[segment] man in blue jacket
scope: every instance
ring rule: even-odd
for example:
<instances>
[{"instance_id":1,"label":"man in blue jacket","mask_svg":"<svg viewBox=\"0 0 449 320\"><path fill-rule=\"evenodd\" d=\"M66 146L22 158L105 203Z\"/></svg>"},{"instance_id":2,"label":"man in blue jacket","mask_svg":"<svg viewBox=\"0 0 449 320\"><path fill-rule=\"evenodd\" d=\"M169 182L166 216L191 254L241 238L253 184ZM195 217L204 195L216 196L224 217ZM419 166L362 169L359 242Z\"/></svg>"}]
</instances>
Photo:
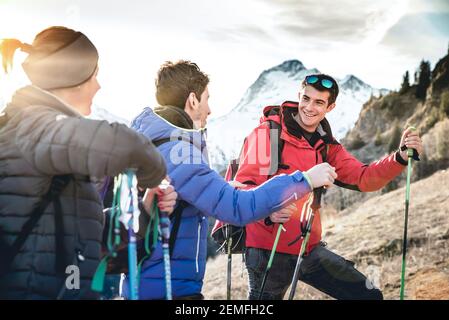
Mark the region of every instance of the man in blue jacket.
<instances>
[{"instance_id":1,"label":"man in blue jacket","mask_svg":"<svg viewBox=\"0 0 449 320\"><path fill-rule=\"evenodd\" d=\"M154 109L146 108L132 123L132 127L152 140L158 147L167 164L167 171L178 194L179 205L183 205L179 229L171 258L171 269L173 297L183 299L202 298L201 291L205 272L207 248L208 216L236 225L245 225L251 222L262 219L274 212L293 210L288 205L307 194L313 189L324 185L331 186L336 176L334 168L325 163L316 166L305 173L297 171L291 174L278 176L251 190L238 190L225 181L218 173L211 169L208 163L206 144L203 128L210 113L208 102L209 95L208 88L209 79L195 64L188 61L180 61L176 63L168 62L162 65L156 78L156 98L160 105ZM164 299L165 295L164 270L162 246L158 243L150 258L144 263L140 277L139 299ZM128 284L126 280L123 287L123 296L128 297Z\"/></svg>"}]
</instances>

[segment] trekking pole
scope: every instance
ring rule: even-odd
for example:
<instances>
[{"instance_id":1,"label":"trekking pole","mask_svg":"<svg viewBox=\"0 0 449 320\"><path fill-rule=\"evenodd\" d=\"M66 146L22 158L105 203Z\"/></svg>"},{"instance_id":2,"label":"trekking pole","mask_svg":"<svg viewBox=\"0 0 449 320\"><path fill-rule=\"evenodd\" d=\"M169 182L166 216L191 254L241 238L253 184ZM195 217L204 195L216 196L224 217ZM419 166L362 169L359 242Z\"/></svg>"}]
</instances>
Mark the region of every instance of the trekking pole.
<instances>
[{"instance_id":1,"label":"trekking pole","mask_svg":"<svg viewBox=\"0 0 449 320\"><path fill-rule=\"evenodd\" d=\"M324 189L325 188L321 187L313 190L313 201L311 206L309 209L309 218L306 225L305 234L303 237L303 241L301 247L298 257L291 285L291 289L288 300L292 300L295 294L297 282L298 282L300 267L302 263L310 236L311 231L315 213L315 211L320 208L321 196Z\"/></svg>"},{"instance_id":2,"label":"trekking pole","mask_svg":"<svg viewBox=\"0 0 449 320\"><path fill-rule=\"evenodd\" d=\"M137 191L137 178L132 170L127 170L125 174L122 175L122 193L128 193L128 197L122 195L121 199L122 211L124 214L121 219L128 231L128 255L129 273L130 295L130 300L138 300L138 291L137 256L136 233L138 232L139 224L139 216L140 212L138 208Z\"/></svg>"},{"instance_id":3,"label":"trekking pole","mask_svg":"<svg viewBox=\"0 0 449 320\"><path fill-rule=\"evenodd\" d=\"M283 223L278 224L278 228L274 243L271 252L269 260L264 274L260 290L260 292L258 300L262 300L264 289L269 272L272 266L272 264L280 236L282 230L285 231L284 226L283 228Z\"/></svg>"},{"instance_id":4,"label":"trekking pole","mask_svg":"<svg viewBox=\"0 0 449 320\"><path fill-rule=\"evenodd\" d=\"M228 253L227 262L228 260L227 267L227 300L231 300L231 290L232 262L232 234L231 236L232 229L231 231L232 226L228 224L227 231L227 255Z\"/></svg>"},{"instance_id":5,"label":"trekking pole","mask_svg":"<svg viewBox=\"0 0 449 320\"><path fill-rule=\"evenodd\" d=\"M406 186L405 209L404 234L403 235L402 261L401 280L400 296L400 300L404 300L405 274L406 264L407 242L408 220L409 205L410 195L410 184L411 172L413 153L413 149L409 148L407 151L408 160L407 173Z\"/></svg>"},{"instance_id":6,"label":"trekking pole","mask_svg":"<svg viewBox=\"0 0 449 320\"><path fill-rule=\"evenodd\" d=\"M164 262L165 279L166 287L166 300L172 300L172 292L171 277L170 254L169 244L170 238L170 222L169 218L168 213L164 211L160 211L160 222L162 238L162 246ZM162 189L167 188L169 184L166 180L163 180L159 187Z\"/></svg>"}]
</instances>

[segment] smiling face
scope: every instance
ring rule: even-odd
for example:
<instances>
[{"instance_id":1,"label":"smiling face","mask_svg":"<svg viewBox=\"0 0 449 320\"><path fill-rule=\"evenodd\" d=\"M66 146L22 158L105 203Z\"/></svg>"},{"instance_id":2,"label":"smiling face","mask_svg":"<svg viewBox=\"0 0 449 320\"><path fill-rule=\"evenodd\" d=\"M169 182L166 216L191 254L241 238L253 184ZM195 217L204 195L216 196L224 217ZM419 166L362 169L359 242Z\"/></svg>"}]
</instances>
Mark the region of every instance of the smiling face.
<instances>
[{"instance_id":1,"label":"smiling face","mask_svg":"<svg viewBox=\"0 0 449 320\"><path fill-rule=\"evenodd\" d=\"M335 103L329 104L328 100L329 100L330 93L327 91L320 91L316 89L310 85L307 86L299 92L299 96L298 115L297 120L300 126L305 130L309 132L314 132L318 126L321 121L325 118L326 114L332 110L335 106Z\"/></svg>"}]
</instances>

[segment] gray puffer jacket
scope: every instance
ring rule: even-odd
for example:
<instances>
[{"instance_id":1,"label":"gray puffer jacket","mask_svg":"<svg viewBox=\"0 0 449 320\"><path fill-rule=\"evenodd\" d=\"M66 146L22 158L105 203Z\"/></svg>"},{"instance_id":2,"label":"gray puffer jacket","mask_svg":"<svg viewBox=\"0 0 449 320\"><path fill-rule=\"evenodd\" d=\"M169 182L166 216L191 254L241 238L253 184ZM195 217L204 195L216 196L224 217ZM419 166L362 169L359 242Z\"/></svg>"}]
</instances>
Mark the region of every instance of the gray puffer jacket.
<instances>
[{"instance_id":1,"label":"gray puffer jacket","mask_svg":"<svg viewBox=\"0 0 449 320\"><path fill-rule=\"evenodd\" d=\"M97 297L90 289L91 280L101 257L102 235L104 223L102 202L96 189L89 177L113 176L128 168L136 168L140 187L155 187L167 175L164 161L154 146L147 138L120 124L83 118L78 112L50 93L34 86L27 86L17 91L5 110L8 119L5 124L0 126L0 229L4 243L12 244L29 216L33 208L48 191L53 175L73 174L74 178L63 191L60 198L62 205L64 231L65 265L79 265L80 275L80 289L65 290L63 299L89 299ZM55 274L55 237L54 206L50 204L14 260L8 274L0 278L0 299L55 299L65 284L66 279ZM83 259L77 259L76 250L80 253Z\"/></svg>"}]
</instances>

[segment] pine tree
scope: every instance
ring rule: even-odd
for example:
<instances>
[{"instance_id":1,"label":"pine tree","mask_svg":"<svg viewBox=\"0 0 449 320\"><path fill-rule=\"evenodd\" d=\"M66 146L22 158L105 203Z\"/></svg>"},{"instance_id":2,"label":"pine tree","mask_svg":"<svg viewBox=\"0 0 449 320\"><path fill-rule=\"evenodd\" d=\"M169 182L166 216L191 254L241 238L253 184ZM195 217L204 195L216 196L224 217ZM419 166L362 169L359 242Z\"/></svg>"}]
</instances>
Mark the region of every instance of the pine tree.
<instances>
[{"instance_id":1,"label":"pine tree","mask_svg":"<svg viewBox=\"0 0 449 320\"><path fill-rule=\"evenodd\" d=\"M420 64L418 75L418 81L416 91L416 98L424 100L426 97L426 92L428 87L429 87L431 79L431 73L430 62L423 60L422 60Z\"/></svg>"},{"instance_id":2,"label":"pine tree","mask_svg":"<svg viewBox=\"0 0 449 320\"><path fill-rule=\"evenodd\" d=\"M401 94L404 93L410 88L409 73L407 70L403 77L403 83L402 81L400 92Z\"/></svg>"}]
</instances>

